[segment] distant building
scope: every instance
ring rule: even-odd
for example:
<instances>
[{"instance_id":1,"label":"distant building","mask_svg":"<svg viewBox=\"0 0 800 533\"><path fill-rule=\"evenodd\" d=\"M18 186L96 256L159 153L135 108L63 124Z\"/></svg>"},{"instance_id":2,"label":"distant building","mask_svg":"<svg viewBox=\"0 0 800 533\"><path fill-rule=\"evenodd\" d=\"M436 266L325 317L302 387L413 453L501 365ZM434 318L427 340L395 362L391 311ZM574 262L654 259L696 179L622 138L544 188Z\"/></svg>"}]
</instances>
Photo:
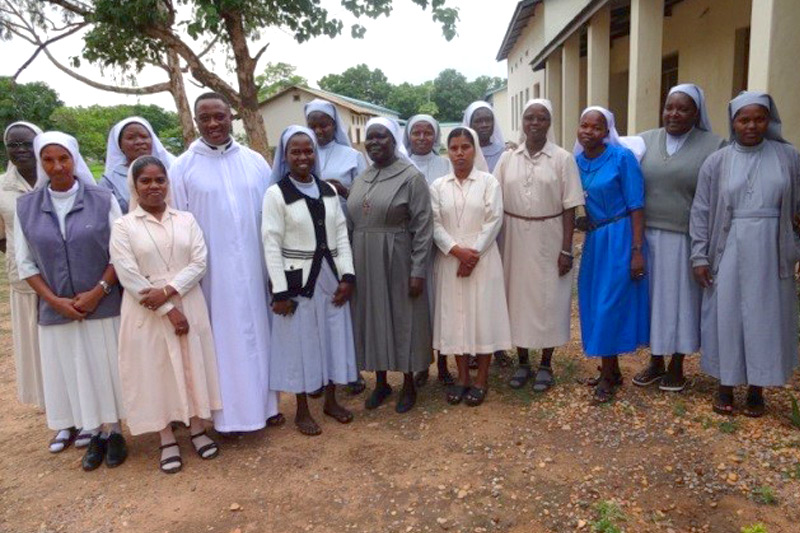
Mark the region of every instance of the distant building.
<instances>
[{"instance_id":1,"label":"distant building","mask_svg":"<svg viewBox=\"0 0 800 533\"><path fill-rule=\"evenodd\" d=\"M508 101L508 87L504 86L490 92L485 96L485 100L492 105L496 118L497 122L496 126L500 127L506 141L517 141L516 136L512 138L511 119L510 111Z\"/></svg>"},{"instance_id":2,"label":"distant building","mask_svg":"<svg viewBox=\"0 0 800 533\"><path fill-rule=\"evenodd\" d=\"M508 100L512 134L519 135L521 110L527 98L546 97L553 102L556 139L565 147L572 147L580 111L589 104L607 106L616 114L619 132L631 134L659 127L662 104L667 90L676 83L693 82L705 89L712 123L717 134L727 137L727 101L744 89L766 91L774 96L783 118L784 134L793 144L800 145L800 122L788 119L800 116L800 99L795 95L800 83L798 63L800 46L800 3L796 0L523 0L518 3L496 58L508 62Z\"/></svg>"},{"instance_id":3,"label":"distant building","mask_svg":"<svg viewBox=\"0 0 800 533\"><path fill-rule=\"evenodd\" d=\"M280 135L285 128L292 124L305 125L304 105L317 97L332 103L336 106L340 119L343 123L352 144L359 148L363 147L366 123L370 119L376 116L382 116L396 119L400 118L398 112L378 105L323 90L294 85L281 91L261 102L259 108L264 121L270 147L274 148L278 143ZM235 120L233 126L234 134L239 135L244 135L244 129L240 120Z\"/></svg>"}]
</instances>

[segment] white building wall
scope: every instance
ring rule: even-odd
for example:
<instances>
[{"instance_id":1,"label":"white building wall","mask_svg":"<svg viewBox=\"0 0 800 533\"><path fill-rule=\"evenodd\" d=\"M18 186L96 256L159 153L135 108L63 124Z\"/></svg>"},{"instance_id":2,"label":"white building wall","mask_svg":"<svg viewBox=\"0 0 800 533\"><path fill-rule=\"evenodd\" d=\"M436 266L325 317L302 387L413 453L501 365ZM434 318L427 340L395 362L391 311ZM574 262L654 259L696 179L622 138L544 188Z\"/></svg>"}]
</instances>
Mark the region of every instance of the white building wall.
<instances>
[{"instance_id":1,"label":"white building wall","mask_svg":"<svg viewBox=\"0 0 800 533\"><path fill-rule=\"evenodd\" d=\"M530 20L508 55L507 115L508 130L504 130L505 139L517 142L521 134L521 110L527 100L535 97L538 90L538 97L546 99L544 69L534 72L530 66L530 62L539 50L545 45L545 27L544 4L538 4L535 8L534 15Z\"/></svg>"}]
</instances>

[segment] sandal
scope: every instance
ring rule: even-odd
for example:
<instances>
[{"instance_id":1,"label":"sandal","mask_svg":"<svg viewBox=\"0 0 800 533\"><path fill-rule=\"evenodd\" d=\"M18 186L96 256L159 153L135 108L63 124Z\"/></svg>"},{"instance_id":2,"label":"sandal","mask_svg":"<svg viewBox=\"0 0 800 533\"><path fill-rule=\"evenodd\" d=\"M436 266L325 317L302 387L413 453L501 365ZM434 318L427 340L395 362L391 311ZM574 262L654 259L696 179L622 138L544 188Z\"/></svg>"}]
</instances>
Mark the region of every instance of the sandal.
<instances>
[{"instance_id":1,"label":"sandal","mask_svg":"<svg viewBox=\"0 0 800 533\"><path fill-rule=\"evenodd\" d=\"M167 474L173 474L181 471L183 465L182 458L180 454L180 449L176 441L169 444L159 446L160 451L173 447L178 448L178 454L173 456L168 456L167 458L160 460L160 467L161 471ZM166 467L171 464L177 465L170 468Z\"/></svg>"},{"instance_id":2,"label":"sandal","mask_svg":"<svg viewBox=\"0 0 800 533\"><path fill-rule=\"evenodd\" d=\"M602 380L602 374L599 374L598 376L585 379L584 383L588 386L592 387L596 387ZM614 382L611 384L615 387L619 387L623 385L624 379L621 373L614 376ZM601 373L601 366L596 369Z\"/></svg>"},{"instance_id":3,"label":"sandal","mask_svg":"<svg viewBox=\"0 0 800 533\"><path fill-rule=\"evenodd\" d=\"M507 368L511 366L513 362L511 358L507 355L505 351L498 351L494 353L494 362L497 367L503 368Z\"/></svg>"},{"instance_id":4,"label":"sandal","mask_svg":"<svg viewBox=\"0 0 800 533\"><path fill-rule=\"evenodd\" d=\"M208 437L205 430L197 434L190 435L190 439L197 453L201 459L206 460L210 460L218 456L219 452L219 448L216 442L215 442ZM197 438L201 437L206 436L211 442L202 446L198 448L194 441ZM204 454L209 451L213 452L207 455Z\"/></svg>"},{"instance_id":5,"label":"sandal","mask_svg":"<svg viewBox=\"0 0 800 533\"><path fill-rule=\"evenodd\" d=\"M354 417L352 412L344 408L339 405L338 404L335 409L322 408L325 415L330 417L342 424L348 424L353 421Z\"/></svg>"},{"instance_id":6,"label":"sandal","mask_svg":"<svg viewBox=\"0 0 800 533\"><path fill-rule=\"evenodd\" d=\"M304 435L309 436L316 436L321 435L322 431L318 424L312 419L304 420L299 422L295 420L295 425L299 432Z\"/></svg>"},{"instance_id":7,"label":"sandal","mask_svg":"<svg viewBox=\"0 0 800 533\"><path fill-rule=\"evenodd\" d=\"M632 381L633 384L640 387L645 387L663 379L663 377L667 374L663 366L658 367L648 363L648 366L635 375Z\"/></svg>"},{"instance_id":8,"label":"sandal","mask_svg":"<svg viewBox=\"0 0 800 533\"><path fill-rule=\"evenodd\" d=\"M734 413L734 400L732 392L723 394L719 392L717 392L715 399L712 405L712 408L715 413L726 416L732 416Z\"/></svg>"},{"instance_id":9,"label":"sandal","mask_svg":"<svg viewBox=\"0 0 800 533\"><path fill-rule=\"evenodd\" d=\"M63 430L58 430L47 446L50 452L51 453L60 453L67 449L75 440L78 434L77 428L72 427L67 429L68 433L66 437L59 437Z\"/></svg>"},{"instance_id":10,"label":"sandal","mask_svg":"<svg viewBox=\"0 0 800 533\"><path fill-rule=\"evenodd\" d=\"M457 384L453 384L449 386L446 396L447 403L451 405L455 405L460 404L465 394L470 388L467 386Z\"/></svg>"},{"instance_id":11,"label":"sandal","mask_svg":"<svg viewBox=\"0 0 800 533\"><path fill-rule=\"evenodd\" d=\"M83 432L82 428L77 430L77 435L74 440L74 446L79 449L88 447L89 443L90 443L93 436L92 432Z\"/></svg>"},{"instance_id":12,"label":"sandal","mask_svg":"<svg viewBox=\"0 0 800 533\"><path fill-rule=\"evenodd\" d=\"M475 386L471 386L464 396L464 403L471 407L476 407L482 404L485 399L489 390Z\"/></svg>"},{"instance_id":13,"label":"sandal","mask_svg":"<svg viewBox=\"0 0 800 533\"><path fill-rule=\"evenodd\" d=\"M597 405L604 404L610 402L614 398L615 392L615 388L613 387L609 389L601 387L599 385L595 387L592 400L592 404Z\"/></svg>"},{"instance_id":14,"label":"sandal","mask_svg":"<svg viewBox=\"0 0 800 533\"><path fill-rule=\"evenodd\" d=\"M552 368L548 366L544 366L540 365L537 371L532 388L533 392L541 393L550 389L555 383L554 374L553 376Z\"/></svg>"},{"instance_id":15,"label":"sandal","mask_svg":"<svg viewBox=\"0 0 800 533\"><path fill-rule=\"evenodd\" d=\"M758 418L763 416L766 411L766 407L763 394L754 394L749 392L747 397L745 410L744 408L743 413L744 415L752 418Z\"/></svg>"},{"instance_id":16,"label":"sandal","mask_svg":"<svg viewBox=\"0 0 800 533\"><path fill-rule=\"evenodd\" d=\"M532 373L531 369L529 365L520 365L515 371L507 384L513 389L519 389L525 386L529 380Z\"/></svg>"}]
</instances>

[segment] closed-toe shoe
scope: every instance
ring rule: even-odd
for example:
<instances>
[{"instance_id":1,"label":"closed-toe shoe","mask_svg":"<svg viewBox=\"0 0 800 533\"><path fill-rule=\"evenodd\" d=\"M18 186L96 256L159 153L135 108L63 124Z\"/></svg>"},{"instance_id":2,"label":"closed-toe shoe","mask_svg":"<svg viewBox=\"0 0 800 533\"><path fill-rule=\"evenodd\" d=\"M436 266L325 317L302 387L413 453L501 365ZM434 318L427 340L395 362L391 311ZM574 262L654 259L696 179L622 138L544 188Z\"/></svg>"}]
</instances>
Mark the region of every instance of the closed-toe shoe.
<instances>
[{"instance_id":1,"label":"closed-toe shoe","mask_svg":"<svg viewBox=\"0 0 800 533\"><path fill-rule=\"evenodd\" d=\"M106 441L99 434L92 437L82 460L82 468L86 471L92 471L99 467L102 463L106 453Z\"/></svg>"},{"instance_id":2,"label":"closed-toe shoe","mask_svg":"<svg viewBox=\"0 0 800 533\"><path fill-rule=\"evenodd\" d=\"M126 443L124 438L121 433L112 432L107 439L107 446L106 463L107 467L112 468L119 466L126 460L128 453Z\"/></svg>"}]
</instances>

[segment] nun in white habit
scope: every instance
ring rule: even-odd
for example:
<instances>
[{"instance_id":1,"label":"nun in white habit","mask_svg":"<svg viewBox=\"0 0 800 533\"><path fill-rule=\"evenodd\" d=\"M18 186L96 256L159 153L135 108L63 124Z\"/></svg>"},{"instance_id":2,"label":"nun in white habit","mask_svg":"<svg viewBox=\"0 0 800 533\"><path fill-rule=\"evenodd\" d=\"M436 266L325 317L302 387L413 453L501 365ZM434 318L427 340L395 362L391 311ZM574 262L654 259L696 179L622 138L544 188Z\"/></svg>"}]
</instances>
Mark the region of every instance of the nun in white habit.
<instances>
[{"instance_id":1,"label":"nun in white habit","mask_svg":"<svg viewBox=\"0 0 800 533\"><path fill-rule=\"evenodd\" d=\"M729 103L731 144L709 156L701 168L691 212L690 227L694 276L704 289L701 320L701 370L721 380L713 409L722 414L733 414L733 385L749 385L744 415L756 417L765 414L763 387L786 385L798 363L797 302L794 269L798 256L797 216L800 211L800 153L781 136L781 122L773 99L767 93L743 92Z\"/></svg>"},{"instance_id":2,"label":"nun in white habit","mask_svg":"<svg viewBox=\"0 0 800 533\"><path fill-rule=\"evenodd\" d=\"M498 123L492 106L488 103L484 101L475 101L468 106L464 113L462 125L470 128L477 132L479 138L481 150L487 162L490 174L494 169L505 149L505 141L500 127Z\"/></svg>"},{"instance_id":3,"label":"nun in white habit","mask_svg":"<svg viewBox=\"0 0 800 533\"><path fill-rule=\"evenodd\" d=\"M105 168L102 179L97 183L112 191L124 214L129 210L130 193L127 183L128 167L136 158L145 155L152 155L157 157L168 169L173 162L175 157L167 151L155 133L150 123L142 117L134 116L124 119L113 126L108 135Z\"/></svg>"},{"instance_id":4,"label":"nun in white habit","mask_svg":"<svg viewBox=\"0 0 800 533\"><path fill-rule=\"evenodd\" d=\"M72 136L59 132L45 132L34 139L34 150L37 161L37 179L35 190L18 199L14 230L18 273L39 295L38 329L47 420L50 428L59 431L62 438L67 437L72 428L83 427L93 436L82 462L83 470L94 470L105 460L110 468L122 464L128 454L119 424L123 409L117 359L117 341L119 333L121 292L116 286L116 276L110 263L109 246L111 227L121 213L117 202L108 191L95 185L91 172L79 152L78 143ZM107 424L108 434L100 435L102 424Z\"/></svg>"},{"instance_id":5,"label":"nun in white habit","mask_svg":"<svg viewBox=\"0 0 800 533\"><path fill-rule=\"evenodd\" d=\"M346 220L333 185L319 179L320 169L316 143L312 130L299 126L289 126L283 133L276 151L272 177L274 183L265 194L263 204L262 236L266 263L272 282L274 316L271 335L270 389L297 394L296 426L302 434L317 435L322 431L308 410L307 394L325 387L325 402L323 412L341 423L349 423L353 418L352 413L336 402L335 385L353 382L357 376L352 320L348 303L355 280Z\"/></svg>"},{"instance_id":6,"label":"nun in white habit","mask_svg":"<svg viewBox=\"0 0 800 533\"><path fill-rule=\"evenodd\" d=\"M176 159L170 170L174 208L191 212L203 231L208 251L208 271L201 284L209 310L216 350L223 409L214 413L215 428L222 432L241 432L258 430L281 421L278 411L278 394L269 389L270 321L266 267L264 263L260 229L262 217L262 201L270 179L271 168L261 155L236 141L230 135L230 120L217 127L227 127L224 137L218 130L205 130L202 116L206 113L212 115L225 109L230 117L230 108L221 96L212 93L201 96L196 105L197 120L202 137L192 143L187 151Z\"/></svg>"}]
</instances>

